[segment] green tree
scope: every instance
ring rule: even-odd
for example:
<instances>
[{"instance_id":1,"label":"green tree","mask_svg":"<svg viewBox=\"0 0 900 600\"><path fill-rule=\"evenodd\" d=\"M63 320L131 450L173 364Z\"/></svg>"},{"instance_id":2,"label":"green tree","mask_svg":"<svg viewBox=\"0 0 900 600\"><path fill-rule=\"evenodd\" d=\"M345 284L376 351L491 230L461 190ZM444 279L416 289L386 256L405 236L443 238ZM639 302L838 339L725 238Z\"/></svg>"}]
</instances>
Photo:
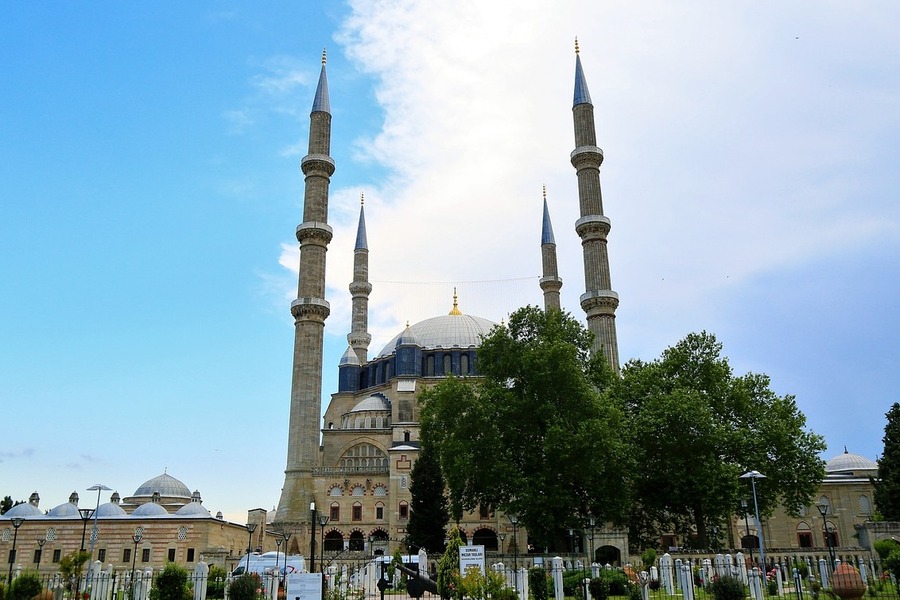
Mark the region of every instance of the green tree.
<instances>
[{"instance_id":1,"label":"green tree","mask_svg":"<svg viewBox=\"0 0 900 600\"><path fill-rule=\"evenodd\" d=\"M566 548L565 529L582 526L591 515L599 521L619 521L629 501L625 483L630 459L621 433L623 414L605 393L613 380L601 357L590 358L592 335L567 313L528 306L511 314L508 327L496 327L483 341L476 357L480 377L474 383L456 378L448 379L420 395L423 445L433 445L448 487L451 517L457 518L481 505L516 513L539 546Z\"/></svg>"},{"instance_id":2,"label":"green tree","mask_svg":"<svg viewBox=\"0 0 900 600\"><path fill-rule=\"evenodd\" d=\"M59 566L59 571L65 580L76 581L80 578L84 564L90 559L90 553L82 550L78 550L64 556L60 559Z\"/></svg>"},{"instance_id":3,"label":"green tree","mask_svg":"<svg viewBox=\"0 0 900 600\"><path fill-rule=\"evenodd\" d=\"M43 590L43 585L40 576L35 572L24 572L14 579L10 585L6 595L5 600L31 600L37 596Z\"/></svg>"},{"instance_id":4,"label":"green tree","mask_svg":"<svg viewBox=\"0 0 900 600\"><path fill-rule=\"evenodd\" d=\"M723 530L742 497L750 494L750 483L738 477L751 469L764 472L766 478L755 481L761 514L770 514L780 503L791 515L809 504L824 475L824 463L818 454L826 448L822 437L807 430L805 416L798 410L793 396L778 397L769 387L769 377L755 373L735 376L715 336L705 332L691 334L651 362L628 361L613 393L621 402L628 419L627 433L636 463L632 479L634 498L629 517L630 540L636 547L653 547L661 534L672 530L697 547L708 547L708 533L714 525Z\"/></svg>"},{"instance_id":5,"label":"green tree","mask_svg":"<svg viewBox=\"0 0 900 600\"><path fill-rule=\"evenodd\" d=\"M453 526L448 535L448 542L444 552L437 565L436 583L440 597L444 600L461 600L462 596L461 581L459 562L459 549L463 544L457 527Z\"/></svg>"},{"instance_id":6,"label":"green tree","mask_svg":"<svg viewBox=\"0 0 900 600\"><path fill-rule=\"evenodd\" d=\"M411 472L410 481L411 509L407 529L408 540L411 545L432 552L442 551L446 534L446 525L449 519L444 480L435 450L428 444L424 444L421 449Z\"/></svg>"},{"instance_id":7,"label":"green tree","mask_svg":"<svg viewBox=\"0 0 900 600\"><path fill-rule=\"evenodd\" d=\"M883 443L884 447L882 455L878 460L878 480L874 482L874 498L878 511L882 518L889 521L900 521L900 404L894 403L885 415L887 422L884 429Z\"/></svg>"},{"instance_id":8,"label":"green tree","mask_svg":"<svg viewBox=\"0 0 900 600\"><path fill-rule=\"evenodd\" d=\"M13 507L24 503L24 501L13 501L11 496L6 495L0 502L0 515L4 514Z\"/></svg>"},{"instance_id":9,"label":"green tree","mask_svg":"<svg viewBox=\"0 0 900 600\"><path fill-rule=\"evenodd\" d=\"M158 600L187 600L187 595L188 571L183 567L171 562L166 564L164 568L156 578L154 582L154 586L158 593Z\"/></svg>"}]
</instances>

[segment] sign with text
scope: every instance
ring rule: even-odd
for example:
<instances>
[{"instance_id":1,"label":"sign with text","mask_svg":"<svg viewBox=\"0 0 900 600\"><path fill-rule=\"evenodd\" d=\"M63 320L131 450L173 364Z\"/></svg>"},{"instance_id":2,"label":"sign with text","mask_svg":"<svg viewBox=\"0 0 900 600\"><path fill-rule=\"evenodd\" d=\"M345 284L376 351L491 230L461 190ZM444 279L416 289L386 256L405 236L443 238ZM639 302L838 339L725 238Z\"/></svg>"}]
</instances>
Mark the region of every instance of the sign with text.
<instances>
[{"instance_id":1,"label":"sign with text","mask_svg":"<svg viewBox=\"0 0 900 600\"><path fill-rule=\"evenodd\" d=\"M483 545L470 545L459 547L460 559L460 573L464 575L469 568L476 568L480 571L481 575L485 575L485 551Z\"/></svg>"},{"instance_id":2,"label":"sign with text","mask_svg":"<svg viewBox=\"0 0 900 600\"><path fill-rule=\"evenodd\" d=\"M286 600L321 600L323 591L322 580L322 573L301 573L297 572L288 574L286 578Z\"/></svg>"}]
</instances>

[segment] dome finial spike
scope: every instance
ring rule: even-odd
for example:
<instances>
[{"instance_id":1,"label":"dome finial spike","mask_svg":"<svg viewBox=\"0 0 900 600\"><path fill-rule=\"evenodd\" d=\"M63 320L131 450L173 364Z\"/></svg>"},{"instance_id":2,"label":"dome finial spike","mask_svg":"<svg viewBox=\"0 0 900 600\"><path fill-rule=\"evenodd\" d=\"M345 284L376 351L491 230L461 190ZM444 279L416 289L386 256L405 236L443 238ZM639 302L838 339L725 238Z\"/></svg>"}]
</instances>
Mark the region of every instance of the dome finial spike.
<instances>
[{"instance_id":1,"label":"dome finial spike","mask_svg":"<svg viewBox=\"0 0 900 600\"><path fill-rule=\"evenodd\" d=\"M579 44L577 36L575 38L575 51L576 55L578 55L580 51L579 46Z\"/></svg>"},{"instance_id":2,"label":"dome finial spike","mask_svg":"<svg viewBox=\"0 0 900 600\"><path fill-rule=\"evenodd\" d=\"M360 201L361 205L364 205L364 192L361 192L360 197Z\"/></svg>"},{"instance_id":3,"label":"dome finial spike","mask_svg":"<svg viewBox=\"0 0 900 600\"><path fill-rule=\"evenodd\" d=\"M322 58L322 65L324 66L326 63L327 59L327 55L326 48L323 47ZM576 44L577 46L577 42L576 40Z\"/></svg>"},{"instance_id":4,"label":"dome finial spike","mask_svg":"<svg viewBox=\"0 0 900 600\"><path fill-rule=\"evenodd\" d=\"M452 315L462 315L462 312L459 310L458 305L457 289L454 285L453 296L453 306L449 314Z\"/></svg>"},{"instance_id":5,"label":"dome finial spike","mask_svg":"<svg viewBox=\"0 0 900 600\"><path fill-rule=\"evenodd\" d=\"M543 198L546 202L547 195L547 191L546 184L545 184L542 185Z\"/></svg>"}]
</instances>

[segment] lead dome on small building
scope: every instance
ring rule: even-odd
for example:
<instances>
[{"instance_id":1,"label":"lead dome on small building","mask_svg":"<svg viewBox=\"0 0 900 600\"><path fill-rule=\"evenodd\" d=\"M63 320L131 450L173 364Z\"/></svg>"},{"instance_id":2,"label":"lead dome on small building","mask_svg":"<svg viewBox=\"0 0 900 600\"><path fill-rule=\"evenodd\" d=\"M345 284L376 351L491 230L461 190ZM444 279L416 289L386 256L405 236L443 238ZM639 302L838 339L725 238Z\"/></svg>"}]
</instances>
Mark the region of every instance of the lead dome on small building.
<instances>
[{"instance_id":1,"label":"lead dome on small building","mask_svg":"<svg viewBox=\"0 0 900 600\"><path fill-rule=\"evenodd\" d=\"M844 453L834 457L826 462L825 469L826 473L830 475L845 474L852 474L862 472L869 472L873 471L877 472L879 466L876 462L858 454L849 453L845 446Z\"/></svg>"}]
</instances>

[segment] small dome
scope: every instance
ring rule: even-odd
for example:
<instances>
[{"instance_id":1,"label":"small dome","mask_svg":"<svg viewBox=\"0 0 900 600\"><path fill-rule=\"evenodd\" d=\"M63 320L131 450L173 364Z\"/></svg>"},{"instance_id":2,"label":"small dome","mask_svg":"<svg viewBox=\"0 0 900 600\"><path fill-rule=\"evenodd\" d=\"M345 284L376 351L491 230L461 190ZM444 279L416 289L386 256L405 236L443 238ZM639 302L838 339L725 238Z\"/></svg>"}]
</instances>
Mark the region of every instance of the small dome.
<instances>
[{"instance_id":1,"label":"small dome","mask_svg":"<svg viewBox=\"0 0 900 600\"><path fill-rule=\"evenodd\" d=\"M180 516L197 517L210 518L211 516L210 512L202 506L200 502L193 502L193 501L178 509L174 515Z\"/></svg>"},{"instance_id":2,"label":"small dome","mask_svg":"<svg viewBox=\"0 0 900 600\"><path fill-rule=\"evenodd\" d=\"M844 453L837 456L827 461L825 468L826 473L845 473L861 471L870 471L878 469L878 463L860 455L849 453L845 447Z\"/></svg>"},{"instance_id":3,"label":"small dome","mask_svg":"<svg viewBox=\"0 0 900 600\"><path fill-rule=\"evenodd\" d=\"M144 483L135 491L134 496L152 496L154 492L159 492L162 497L168 497L191 498L191 493L188 487L182 482L166 473L162 474L149 480Z\"/></svg>"},{"instance_id":4,"label":"small dome","mask_svg":"<svg viewBox=\"0 0 900 600\"><path fill-rule=\"evenodd\" d=\"M390 400L380 394L373 394L359 402L350 412L353 413L369 411L391 411L391 405Z\"/></svg>"},{"instance_id":5,"label":"small dome","mask_svg":"<svg viewBox=\"0 0 900 600\"><path fill-rule=\"evenodd\" d=\"M107 518L127 516L126 511L117 503L113 502L109 502L100 505L97 511L98 518Z\"/></svg>"},{"instance_id":6,"label":"small dome","mask_svg":"<svg viewBox=\"0 0 900 600\"><path fill-rule=\"evenodd\" d=\"M20 504L13 507L1 516L3 519L16 517L27 518L37 516L43 516L44 513L36 506L30 503L27 502Z\"/></svg>"},{"instance_id":7,"label":"small dome","mask_svg":"<svg viewBox=\"0 0 900 600\"><path fill-rule=\"evenodd\" d=\"M48 516L59 518L80 518L80 513L77 505L71 502L66 502L68 503L61 504L53 508L48 512Z\"/></svg>"},{"instance_id":8,"label":"small dome","mask_svg":"<svg viewBox=\"0 0 900 600\"><path fill-rule=\"evenodd\" d=\"M132 517L142 517L165 516L169 514L161 504L154 502L147 502L136 508L132 513Z\"/></svg>"}]
</instances>

